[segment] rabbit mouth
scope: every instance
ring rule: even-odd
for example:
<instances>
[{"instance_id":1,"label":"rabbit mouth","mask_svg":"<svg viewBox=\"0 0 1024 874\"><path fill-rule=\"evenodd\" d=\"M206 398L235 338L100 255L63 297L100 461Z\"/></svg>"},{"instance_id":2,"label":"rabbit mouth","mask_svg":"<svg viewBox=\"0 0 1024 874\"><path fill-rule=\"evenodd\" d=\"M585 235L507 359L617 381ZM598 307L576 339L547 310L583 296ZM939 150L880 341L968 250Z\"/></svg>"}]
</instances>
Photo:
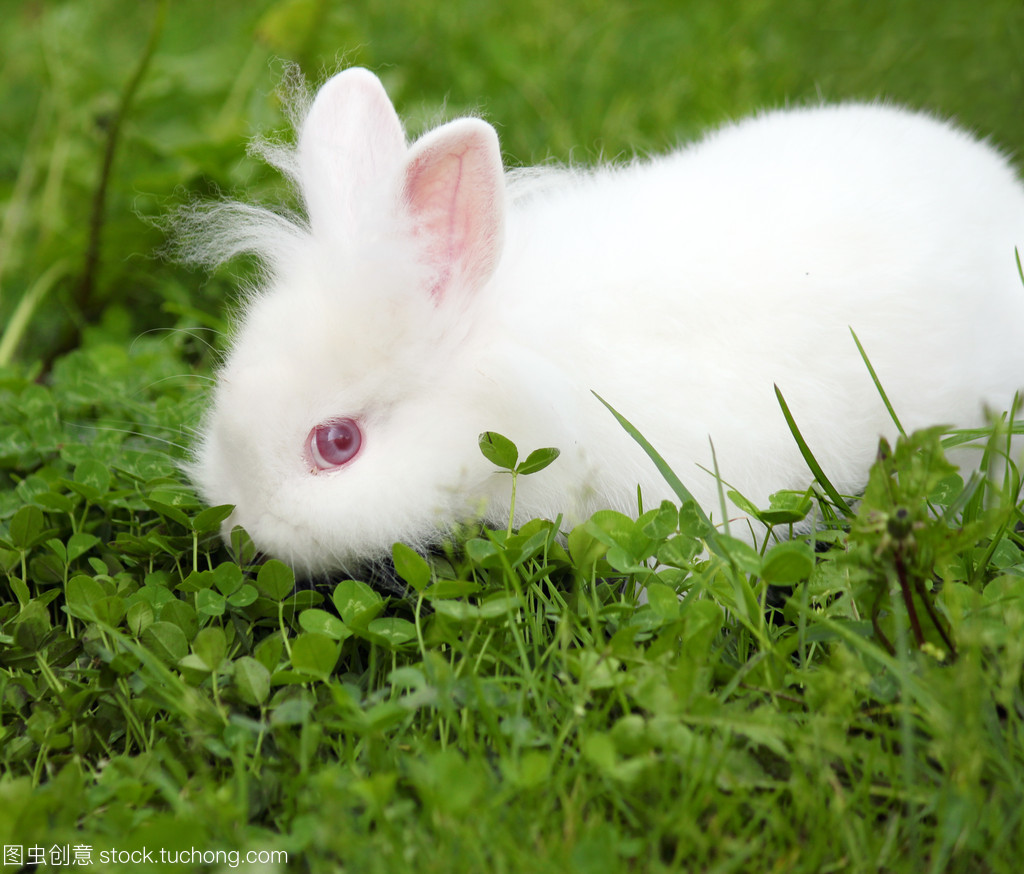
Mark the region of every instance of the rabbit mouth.
<instances>
[{"instance_id":1,"label":"rabbit mouth","mask_svg":"<svg viewBox=\"0 0 1024 874\"><path fill-rule=\"evenodd\" d=\"M265 511L254 517L246 517L236 508L222 525L221 536L226 543L231 543L231 532L237 527L243 528L249 536L260 557L279 559L291 567L298 578L319 587L341 579L359 579L385 591L404 593L405 587L395 571L389 548L382 547L378 550L340 550L337 545L326 542L309 529L278 513ZM420 552L427 553L439 550L443 541L440 536L415 544Z\"/></svg>"}]
</instances>

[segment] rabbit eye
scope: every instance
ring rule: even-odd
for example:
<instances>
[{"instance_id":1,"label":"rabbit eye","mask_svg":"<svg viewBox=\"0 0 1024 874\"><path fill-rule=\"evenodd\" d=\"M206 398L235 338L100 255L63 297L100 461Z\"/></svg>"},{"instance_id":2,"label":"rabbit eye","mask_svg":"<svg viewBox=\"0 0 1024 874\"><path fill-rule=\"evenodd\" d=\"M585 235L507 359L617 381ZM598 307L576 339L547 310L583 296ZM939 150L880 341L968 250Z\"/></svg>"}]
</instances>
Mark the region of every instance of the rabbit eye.
<instances>
[{"instance_id":1,"label":"rabbit eye","mask_svg":"<svg viewBox=\"0 0 1024 874\"><path fill-rule=\"evenodd\" d=\"M335 469L349 463L360 450L362 439L360 428L355 420L346 418L327 421L316 426L311 430L307 443L309 456L318 470L327 470Z\"/></svg>"}]
</instances>

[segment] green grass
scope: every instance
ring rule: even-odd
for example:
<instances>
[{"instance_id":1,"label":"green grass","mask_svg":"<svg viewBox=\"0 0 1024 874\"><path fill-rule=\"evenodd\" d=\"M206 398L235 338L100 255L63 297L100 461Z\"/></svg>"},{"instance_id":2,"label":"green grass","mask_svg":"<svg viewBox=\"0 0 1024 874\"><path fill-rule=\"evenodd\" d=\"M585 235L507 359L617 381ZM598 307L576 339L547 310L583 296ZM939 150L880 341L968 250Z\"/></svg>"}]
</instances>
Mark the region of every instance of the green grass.
<instances>
[{"instance_id":1,"label":"green grass","mask_svg":"<svg viewBox=\"0 0 1024 874\"><path fill-rule=\"evenodd\" d=\"M987 491L966 487L945 463L934 431L903 442L877 464L855 519L816 535L833 548L817 554L804 539L766 543L761 551L719 533L711 558L699 554L708 527L691 505L652 508L638 521L603 511L559 541L553 523L535 522L520 532L476 531L460 555L430 562L396 547L396 568L410 588L406 599L386 599L360 581L342 581L319 592L294 590L291 572L275 561L256 568L244 541L231 557L214 540L222 510L201 508L181 482L165 449L140 435L168 433L194 416L196 385L167 376L181 350L150 338L132 351L102 344L60 359L46 388L9 371L0 380L0 460L12 486L3 496L0 562L6 581L0 613L0 815L4 842L34 847L78 843L100 848L287 852L295 869L327 870L339 859L351 870L691 870L1010 871L1024 848L1020 801L1024 772L1024 567L1015 482ZM785 530L817 506L836 518L825 497L781 496L766 518ZM796 586L782 622L765 621L768 584ZM637 603L636 583L646 586L647 604Z\"/></svg>"},{"instance_id":2,"label":"green grass","mask_svg":"<svg viewBox=\"0 0 1024 874\"><path fill-rule=\"evenodd\" d=\"M248 135L286 130L274 92L284 61L298 62L313 78L342 59L380 71L412 131L471 108L498 124L508 161L581 160L663 148L719 120L767 103L881 95L942 110L1020 150L1024 8L1014 2L819 3L607 2L477 4L267 2L215 4L178 0L156 30L158 5L105 1L15 5L0 21L0 86L6 129L0 140L0 748L0 844L42 849L90 847L92 870L126 870L110 853L150 852L159 871L159 851L288 852L264 870L384 872L516 871L1017 872L1024 849L1024 543L1016 468L994 483L964 482L945 463L939 432L915 434L880 455L861 503L850 508L822 477L809 494L780 493L760 515L780 533L755 547L710 529L694 505L651 507L639 521L604 511L560 539L554 523L537 521L520 531L468 531L463 549L429 559L395 548L406 597L385 597L358 580L295 591L290 571L276 562L257 565L244 537L226 549L215 536L224 510L201 507L178 470L200 411L225 312L243 264L206 278L161 258L159 220L187 199L221 190L280 200L280 181L242 153ZM541 447L520 447L517 476L544 476ZM496 435L481 447L498 466L517 467L511 448ZM1003 428L978 437L993 459L1006 449ZM225 870L233 856L193 863L179 870ZM816 519L815 536L788 539L793 524ZM794 589L773 615L769 585Z\"/></svg>"}]
</instances>

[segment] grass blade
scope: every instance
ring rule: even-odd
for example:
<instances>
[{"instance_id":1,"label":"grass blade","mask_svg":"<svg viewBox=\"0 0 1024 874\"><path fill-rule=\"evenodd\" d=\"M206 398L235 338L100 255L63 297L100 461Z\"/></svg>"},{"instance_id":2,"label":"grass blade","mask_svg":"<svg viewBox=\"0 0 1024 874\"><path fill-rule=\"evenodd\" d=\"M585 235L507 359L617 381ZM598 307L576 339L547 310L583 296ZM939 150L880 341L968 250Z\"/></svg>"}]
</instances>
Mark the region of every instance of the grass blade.
<instances>
[{"instance_id":1,"label":"grass blade","mask_svg":"<svg viewBox=\"0 0 1024 874\"><path fill-rule=\"evenodd\" d=\"M22 296L10 318L6 327L0 334L0 366L10 364L14 359L15 352L31 321L32 317L48 293L68 272L67 259L61 259L50 266L32 285Z\"/></svg>"},{"instance_id":2,"label":"grass blade","mask_svg":"<svg viewBox=\"0 0 1024 874\"><path fill-rule=\"evenodd\" d=\"M886 393L883 388L879 379L860 341L852 327L850 327L850 331L857 346L859 352L868 370L874 384L890 416L901 435L906 436L906 433Z\"/></svg>"},{"instance_id":3,"label":"grass blade","mask_svg":"<svg viewBox=\"0 0 1024 874\"><path fill-rule=\"evenodd\" d=\"M847 502L829 480L804 439L778 386L774 385L775 392L786 421L805 461L813 474L816 480L836 506L848 517L853 517L855 514Z\"/></svg>"},{"instance_id":4,"label":"grass blade","mask_svg":"<svg viewBox=\"0 0 1024 874\"><path fill-rule=\"evenodd\" d=\"M597 399L608 409L627 433L638 443L655 465L658 470L682 503L692 502L701 521L708 526L709 532L706 541L710 549L720 555L725 555L717 543L714 526L703 510L669 465L653 446L635 427L596 392L592 392Z\"/></svg>"}]
</instances>

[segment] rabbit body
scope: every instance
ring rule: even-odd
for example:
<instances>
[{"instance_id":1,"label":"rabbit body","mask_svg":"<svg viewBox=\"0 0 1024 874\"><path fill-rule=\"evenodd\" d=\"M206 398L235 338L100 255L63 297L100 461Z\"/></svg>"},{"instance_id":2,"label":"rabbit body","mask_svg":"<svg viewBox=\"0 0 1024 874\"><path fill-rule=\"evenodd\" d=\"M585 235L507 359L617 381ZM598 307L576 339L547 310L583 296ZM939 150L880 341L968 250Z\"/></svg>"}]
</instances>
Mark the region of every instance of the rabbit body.
<instances>
[{"instance_id":1,"label":"rabbit body","mask_svg":"<svg viewBox=\"0 0 1024 874\"><path fill-rule=\"evenodd\" d=\"M904 427L982 424L986 407L1005 411L1024 382L1024 292L1013 249L1024 246L1024 188L996 149L933 117L877 103L775 110L731 124L667 156L589 170L547 170L503 176L495 131L476 118L450 122L407 147L395 113L375 76L354 68L326 83L305 119L290 168L309 214L309 227L245 209L226 231L236 249L251 246L268 262L268 282L248 299L197 447L191 473L206 501L237 506L226 526L243 525L260 548L309 573L343 568L388 554L396 539L422 547L468 517L507 522L510 481L479 454L476 436L487 429L504 433L523 450L556 445L562 454L547 470L517 481L516 522L562 514L570 525L602 507L635 513L639 485L645 507L674 496L651 462L591 392L597 392L634 424L668 461L705 510L721 521L711 442L721 479L760 506L778 489L806 489L812 478L780 410L773 387L777 384L821 466L841 491L862 489L879 437L896 431L849 331L855 330ZM336 419L356 422L362 441L353 459L324 468L309 456L317 426Z\"/></svg>"}]
</instances>

